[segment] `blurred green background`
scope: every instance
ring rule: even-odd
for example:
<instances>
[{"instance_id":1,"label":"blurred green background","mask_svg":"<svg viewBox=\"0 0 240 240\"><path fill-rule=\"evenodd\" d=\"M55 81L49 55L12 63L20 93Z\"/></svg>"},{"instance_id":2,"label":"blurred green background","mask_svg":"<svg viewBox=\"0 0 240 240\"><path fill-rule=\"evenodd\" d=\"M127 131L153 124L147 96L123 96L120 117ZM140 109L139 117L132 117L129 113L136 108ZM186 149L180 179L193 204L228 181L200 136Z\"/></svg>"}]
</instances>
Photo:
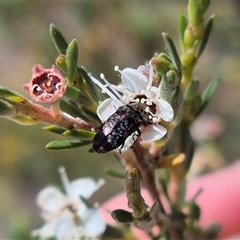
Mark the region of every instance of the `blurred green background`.
<instances>
[{"instance_id":1,"label":"blurred green background","mask_svg":"<svg viewBox=\"0 0 240 240\"><path fill-rule=\"evenodd\" d=\"M116 1L98 2L94 1L72 2L43 1L5 2L0 2L0 84L6 86L26 95L22 86L31 79L31 69L34 64L40 64L49 69L58 55L49 34L49 26L52 22L63 32L67 40L77 39L80 51L79 64L83 66L96 77L103 72L109 81L117 81L117 75L113 70L114 65L119 65L122 69L126 67L136 68L150 59L155 52L165 52L163 39L160 33L168 32L176 44L179 51L178 19L179 11L187 13L187 1ZM41 226L42 222L35 201L35 197L39 190L49 184L60 184L57 167L61 165L65 166L70 179L74 179L86 176L91 176L95 179L102 177L106 179L107 183L96 197L101 202L124 188L123 181L109 177L104 174L104 168L114 168L124 172L121 164L116 161L111 153L102 156L88 153L89 147L67 151L54 152L45 150L45 145L50 141L62 138L42 130L43 125L27 127L20 126L5 119L0 119L0 239L29 238L28 231ZM213 31L206 49L197 66L194 75L200 78L202 88L214 77L220 76L221 82L219 89L203 114L213 114L219 117L225 126L225 130L218 140L222 156L230 163L239 157L239 150L240 116L239 112L240 98L239 90L240 64L240 23L239 18L240 4L236 1L213 1L205 17L216 14L216 20Z\"/></svg>"}]
</instances>

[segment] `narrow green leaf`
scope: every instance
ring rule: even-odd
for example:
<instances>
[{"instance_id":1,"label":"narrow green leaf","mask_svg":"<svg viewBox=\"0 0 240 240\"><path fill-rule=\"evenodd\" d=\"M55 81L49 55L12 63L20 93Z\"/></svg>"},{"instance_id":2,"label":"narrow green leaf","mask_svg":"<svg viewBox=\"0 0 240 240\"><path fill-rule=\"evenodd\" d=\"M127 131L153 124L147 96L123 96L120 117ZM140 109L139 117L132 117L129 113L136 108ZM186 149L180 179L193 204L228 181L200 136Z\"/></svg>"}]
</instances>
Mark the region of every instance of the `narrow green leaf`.
<instances>
[{"instance_id":1,"label":"narrow green leaf","mask_svg":"<svg viewBox=\"0 0 240 240\"><path fill-rule=\"evenodd\" d=\"M190 103L191 104L190 113L193 117L194 121L197 116L196 115L199 111L200 107L201 109L202 101L201 97L198 93L197 96L196 94Z\"/></svg>"},{"instance_id":2,"label":"narrow green leaf","mask_svg":"<svg viewBox=\"0 0 240 240\"><path fill-rule=\"evenodd\" d=\"M101 122L96 113L97 112L94 112L84 107L81 107L82 113L87 117L88 121L89 122L93 124L94 125L100 125L101 123Z\"/></svg>"},{"instance_id":3,"label":"narrow green leaf","mask_svg":"<svg viewBox=\"0 0 240 240\"><path fill-rule=\"evenodd\" d=\"M179 84L179 79L178 74L177 72L173 70L169 70L165 75L164 74L160 83L160 98L167 101L168 102L170 102L176 90L176 88Z\"/></svg>"},{"instance_id":4,"label":"narrow green leaf","mask_svg":"<svg viewBox=\"0 0 240 240\"><path fill-rule=\"evenodd\" d=\"M0 116L7 116L16 114L16 109L13 107L14 106L5 101L0 100Z\"/></svg>"},{"instance_id":5,"label":"narrow green leaf","mask_svg":"<svg viewBox=\"0 0 240 240\"><path fill-rule=\"evenodd\" d=\"M0 97L6 99L6 100L10 100L14 102L24 104L28 103L28 101L19 94L17 92L10 90L7 88L3 86L0 86Z\"/></svg>"},{"instance_id":6,"label":"narrow green leaf","mask_svg":"<svg viewBox=\"0 0 240 240\"><path fill-rule=\"evenodd\" d=\"M184 102L184 109L182 119L182 124L184 121L184 125L189 126L196 118L198 114L197 114L201 106L201 96L198 94L196 94L191 100L185 101Z\"/></svg>"},{"instance_id":7,"label":"narrow green leaf","mask_svg":"<svg viewBox=\"0 0 240 240\"><path fill-rule=\"evenodd\" d=\"M214 15L210 17L206 25L206 27L204 33L203 39L201 41L197 56L197 60L200 57L204 50L209 38L214 22L215 18L215 17Z\"/></svg>"},{"instance_id":8,"label":"narrow green leaf","mask_svg":"<svg viewBox=\"0 0 240 240\"><path fill-rule=\"evenodd\" d=\"M157 57L153 57L151 61L155 69L159 80L161 80L163 74L164 76L169 70L174 69L176 71L177 71L176 67L173 64L171 59L165 54L164 53L160 53Z\"/></svg>"},{"instance_id":9,"label":"narrow green leaf","mask_svg":"<svg viewBox=\"0 0 240 240\"><path fill-rule=\"evenodd\" d=\"M187 17L181 12L179 16L179 23L180 37L182 49L183 49L184 45L184 34L187 27L188 22L187 21Z\"/></svg>"},{"instance_id":10,"label":"narrow green leaf","mask_svg":"<svg viewBox=\"0 0 240 240\"><path fill-rule=\"evenodd\" d=\"M33 125L39 122L37 119L29 117L21 116L14 116L7 118L21 125L27 126L29 125Z\"/></svg>"},{"instance_id":11,"label":"narrow green leaf","mask_svg":"<svg viewBox=\"0 0 240 240\"><path fill-rule=\"evenodd\" d=\"M188 208L190 209L190 213L189 214L193 221L194 220L199 220L201 215L201 210L199 206L194 202L191 202L187 204Z\"/></svg>"},{"instance_id":12,"label":"narrow green leaf","mask_svg":"<svg viewBox=\"0 0 240 240\"><path fill-rule=\"evenodd\" d=\"M68 44L60 30L53 24L51 24L50 27L50 34L54 43L56 48L60 54L64 54L65 55L66 53L66 49L67 51Z\"/></svg>"},{"instance_id":13,"label":"narrow green leaf","mask_svg":"<svg viewBox=\"0 0 240 240\"><path fill-rule=\"evenodd\" d=\"M197 114L198 115L203 111L212 97L216 90L218 86L220 79L218 78L216 78L212 80L208 85L201 95L201 106Z\"/></svg>"},{"instance_id":14,"label":"narrow green leaf","mask_svg":"<svg viewBox=\"0 0 240 240\"><path fill-rule=\"evenodd\" d=\"M176 49L175 45L170 37L167 33L162 33L164 40L165 40L166 48L170 56L174 66L175 66L178 71L180 76L179 77L181 80L182 72L182 66L180 58Z\"/></svg>"},{"instance_id":15,"label":"narrow green leaf","mask_svg":"<svg viewBox=\"0 0 240 240\"><path fill-rule=\"evenodd\" d=\"M119 172L112 169L105 169L104 172L110 176L115 177L122 179L124 179L126 174L124 173Z\"/></svg>"},{"instance_id":16,"label":"narrow green leaf","mask_svg":"<svg viewBox=\"0 0 240 240\"><path fill-rule=\"evenodd\" d=\"M181 211L179 211L176 209L174 209L170 215L169 213L169 219L174 222L178 222L183 224L181 225L184 225L184 223L187 217L187 215Z\"/></svg>"},{"instance_id":17,"label":"narrow green leaf","mask_svg":"<svg viewBox=\"0 0 240 240\"><path fill-rule=\"evenodd\" d=\"M93 101L98 105L99 101L103 100L104 98L104 94L102 94L101 90L91 79L89 75L85 69L81 66L82 67L77 67L77 69L78 71L85 81L86 91Z\"/></svg>"},{"instance_id":18,"label":"narrow green leaf","mask_svg":"<svg viewBox=\"0 0 240 240\"><path fill-rule=\"evenodd\" d=\"M64 136L70 136L79 138L81 140L92 140L95 134L95 132L84 130L78 129L74 129L72 130L67 130L63 133L61 134Z\"/></svg>"},{"instance_id":19,"label":"narrow green leaf","mask_svg":"<svg viewBox=\"0 0 240 240\"><path fill-rule=\"evenodd\" d=\"M54 141L50 142L46 145L46 149L51 150L62 150L76 148L88 145L88 144L92 143L92 141L86 140L87 141L75 140L63 140L61 141Z\"/></svg>"},{"instance_id":20,"label":"narrow green leaf","mask_svg":"<svg viewBox=\"0 0 240 240\"><path fill-rule=\"evenodd\" d=\"M77 105L76 103L70 100L62 98L60 102L60 106L61 110L67 113L73 117L78 117L85 121L88 121L87 117L83 114L81 110Z\"/></svg>"},{"instance_id":21,"label":"narrow green leaf","mask_svg":"<svg viewBox=\"0 0 240 240\"><path fill-rule=\"evenodd\" d=\"M174 115L173 124L176 126L179 122L181 118L182 114L183 100L183 93L181 87L178 86L176 89L175 93L174 93L170 102L170 104L172 107L174 111Z\"/></svg>"},{"instance_id":22,"label":"narrow green leaf","mask_svg":"<svg viewBox=\"0 0 240 240\"><path fill-rule=\"evenodd\" d=\"M134 220L133 216L131 215L133 214L125 210L119 209L117 209L115 210L111 213L112 218L117 221L121 223L128 224L133 222Z\"/></svg>"},{"instance_id":23,"label":"narrow green leaf","mask_svg":"<svg viewBox=\"0 0 240 240\"><path fill-rule=\"evenodd\" d=\"M93 112L87 108L78 106L76 102L66 99L61 99L60 106L61 110L62 110L67 113L74 117L78 117L85 121L89 123L97 126L101 124L101 122L97 116L96 112Z\"/></svg>"},{"instance_id":24,"label":"narrow green leaf","mask_svg":"<svg viewBox=\"0 0 240 240\"><path fill-rule=\"evenodd\" d=\"M188 3L188 15L190 24L194 27L198 27L201 23L203 19L203 16L206 11L208 8L210 4L210 0L189 0Z\"/></svg>"},{"instance_id":25,"label":"narrow green leaf","mask_svg":"<svg viewBox=\"0 0 240 240\"><path fill-rule=\"evenodd\" d=\"M200 83L199 80L200 79L192 79L187 86L184 94L184 100L188 102L190 102L198 92Z\"/></svg>"},{"instance_id":26,"label":"narrow green leaf","mask_svg":"<svg viewBox=\"0 0 240 240\"><path fill-rule=\"evenodd\" d=\"M61 69L66 75L67 71L66 60L66 56L62 54L60 54L55 61L55 63L59 69Z\"/></svg>"},{"instance_id":27,"label":"narrow green leaf","mask_svg":"<svg viewBox=\"0 0 240 240\"><path fill-rule=\"evenodd\" d=\"M62 135L63 133L64 132L68 129L54 125L51 125L49 126L43 127L43 129L51 132L54 133Z\"/></svg>"},{"instance_id":28,"label":"narrow green leaf","mask_svg":"<svg viewBox=\"0 0 240 240\"><path fill-rule=\"evenodd\" d=\"M70 85L68 85L66 91L64 95L64 97L66 97L73 101L78 103L79 104L83 106L91 106L92 104L92 102L90 98L84 93L80 90Z\"/></svg>"},{"instance_id":29,"label":"narrow green leaf","mask_svg":"<svg viewBox=\"0 0 240 240\"><path fill-rule=\"evenodd\" d=\"M69 45L66 51L66 57L67 75L67 80L69 85L73 85L74 81L74 78L76 70L78 59L78 45L76 40L74 39Z\"/></svg>"}]
</instances>

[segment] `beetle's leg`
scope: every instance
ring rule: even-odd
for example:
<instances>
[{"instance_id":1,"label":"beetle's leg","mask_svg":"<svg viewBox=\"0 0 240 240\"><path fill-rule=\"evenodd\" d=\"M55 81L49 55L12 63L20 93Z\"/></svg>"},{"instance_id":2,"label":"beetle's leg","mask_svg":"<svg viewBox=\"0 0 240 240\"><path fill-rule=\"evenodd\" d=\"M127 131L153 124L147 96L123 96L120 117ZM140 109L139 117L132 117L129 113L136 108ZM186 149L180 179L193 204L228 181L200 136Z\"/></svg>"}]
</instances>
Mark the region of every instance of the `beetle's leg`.
<instances>
[{"instance_id":1,"label":"beetle's leg","mask_svg":"<svg viewBox=\"0 0 240 240\"><path fill-rule=\"evenodd\" d=\"M136 141L137 137L138 137L142 134L141 133L140 129L136 129L138 130L132 134L134 135L132 135L134 141Z\"/></svg>"}]
</instances>

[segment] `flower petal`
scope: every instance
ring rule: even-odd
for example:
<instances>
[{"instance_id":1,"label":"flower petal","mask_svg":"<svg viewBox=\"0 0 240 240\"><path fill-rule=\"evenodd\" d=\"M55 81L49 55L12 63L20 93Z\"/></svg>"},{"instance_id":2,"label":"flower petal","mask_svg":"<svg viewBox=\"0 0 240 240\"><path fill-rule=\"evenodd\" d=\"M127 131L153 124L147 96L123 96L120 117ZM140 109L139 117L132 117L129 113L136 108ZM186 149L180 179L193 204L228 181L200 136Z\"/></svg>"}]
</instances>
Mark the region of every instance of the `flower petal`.
<instances>
[{"instance_id":1,"label":"flower petal","mask_svg":"<svg viewBox=\"0 0 240 240\"><path fill-rule=\"evenodd\" d=\"M83 197L87 199L91 197L91 195L99 189L102 185L98 183L91 178L82 178L75 180L71 182L71 189L74 195L76 196Z\"/></svg>"},{"instance_id":2,"label":"flower petal","mask_svg":"<svg viewBox=\"0 0 240 240\"><path fill-rule=\"evenodd\" d=\"M160 104L158 104L157 114L160 114L160 117L164 120L170 122L173 120L174 114L173 108L171 106L167 101L160 99L159 99L156 101Z\"/></svg>"},{"instance_id":3,"label":"flower petal","mask_svg":"<svg viewBox=\"0 0 240 240\"><path fill-rule=\"evenodd\" d=\"M137 134L135 133L134 133L131 135L125 140L124 145L117 148L118 152L120 150L122 152L127 151L134 143L136 139L136 137L134 138L133 134Z\"/></svg>"},{"instance_id":4,"label":"flower petal","mask_svg":"<svg viewBox=\"0 0 240 240\"><path fill-rule=\"evenodd\" d=\"M54 231L54 236L58 239L79 239L84 236L81 226L77 226L74 221L74 218L71 212L69 211L65 211L65 213L60 216L56 221Z\"/></svg>"},{"instance_id":5,"label":"flower petal","mask_svg":"<svg viewBox=\"0 0 240 240\"><path fill-rule=\"evenodd\" d=\"M141 136L142 140L147 142L149 141L153 142L151 141L156 141L162 138L167 132L167 130L162 126L158 124L156 125L150 125L146 127L142 130L142 132Z\"/></svg>"},{"instance_id":6,"label":"flower petal","mask_svg":"<svg viewBox=\"0 0 240 240\"><path fill-rule=\"evenodd\" d=\"M26 90L34 101L40 102L48 104L51 104L61 99L65 92L67 87L64 79L59 70L53 65L51 69L45 69L40 65L35 65L32 70L32 78L29 83L24 85L25 90Z\"/></svg>"},{"instance_id":7,"label":"flower petal","mask_svg":"<svg viewBox=\"0 0 240 240\"><path fill-rule=\"evenodd\" d=\"M41 190L37 196L37 200L36 200L39 207L44 211L51 214L54 214L61 210L67 203L67 199L65 195L58 189L54 187L50 186Z\"/></svg>"},{"instance_id":8,"label":"flower petal","mask_svg":"<svg viewBox=\"0 0 240 240\"><path fill-rule=\"evenodd\" d=\"M41 228L33 230L31 233L32 236L34 237L38 237L40 239L46 239L51 237L54 236L54 231L55 223L53 222L49 222L45 224L41 227Z\"/></svg>"},{"instance_id":9,"label":"flower petal","mask_svg":"<svg viewBox=\"0 0 240 240\"><path fill-rule=\"evenodd\" d=\"M104 122L114 113L116 112L116 110L121 106L113 100L114 99L109 98L105 100L99 105L99 106L97 110L97 114L101 121Z\"/></svg>"},{"instance_id":10,"label":"flower petal","mask_svg":"<svg viewBox=\"0 0 240 240\"><path fill-rule=\"evenodd\" d=\"M133 93L139 94L142 90L145 90L148 84L148 79L141 73L138 70L130 68L124 68L122 72L121 78L124 85L124 87L125 87L131 91Z\"/></svg>"},{"instance_id":11,"label":"flower petal","mask_svg":"<svg viewBox=\"0 0 240 240\"><path fill-rule=\"evenodd\" d=\"M87 218L84 221L84 226L83 224L84 231L86 235L86 236L91 237L96 237L100 235L104 232L106 228L106 224L98 209L89 209L88 213L89 213Z\"/></svg>"}]
</instances>

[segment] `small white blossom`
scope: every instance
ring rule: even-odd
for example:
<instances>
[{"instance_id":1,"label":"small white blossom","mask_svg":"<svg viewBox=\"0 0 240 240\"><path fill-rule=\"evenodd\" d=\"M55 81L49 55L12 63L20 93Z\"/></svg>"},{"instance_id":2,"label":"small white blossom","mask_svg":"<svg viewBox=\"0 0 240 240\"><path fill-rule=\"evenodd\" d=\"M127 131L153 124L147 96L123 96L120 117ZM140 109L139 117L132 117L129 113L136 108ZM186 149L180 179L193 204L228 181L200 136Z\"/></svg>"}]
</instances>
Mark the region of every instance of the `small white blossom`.
<instances>
[{"instance_id":1,"label":"small white blossom","mask_svg":"<svg viewBox=\"0 0 240 240\"><path fill-rule=\"evenodd\" d=\"M138 102L145 103L146 107L145 111L149 113L149 119L154 123L140 128L141 132L141 137L142 141L148 142L152 142L161 139L167 132L166 128L161 125L161 119L167 122L172 122L174 115L173 109L169 103L159 97L160 93L159 87L153 86L153 82L154 74L153 68L150 64L150 69L149 69L141 65L138 69L126 68L121 71L116 66L115 68L121 75L122 84L117 86L109 83L105 78L103 74L101 74L101 78L105 83L105 85L92 76L91 77L92 81L100 87L104 93L105 93L110 97L102 102L99 106L97 110L97 114L103 123L120 107L127 104L131 102ZM130 148L133 144L136 138L132 137L137 135L135 131L132 135L127 138L125 142L123 148L121 145L121 151L124 151Z\"/></svg>"},{"instance_id":2,"label":"small white blossom","mask_svg":"<svg viewBox=\"0 0 240 240\"><path fill-rule=\"evenodd\" d=\"M103 179L96 183L92 178L82 178L69 182L67 175L65 171L64 167L60 167L59 170L60 175L66 195L64 194L57 188L52 186L48 186L40 191L37 197L37 203L41 210L41 214L46 223L40 228L33 231L31 236L38 237L41 239L45 239L50 237L54 237L58 239L78 239L82 237L93 238L101 235L106 230L106 225L98 209L92 208L88 208L81 198L87 199L104 184Z\"/></svg>"}]
</instances>

